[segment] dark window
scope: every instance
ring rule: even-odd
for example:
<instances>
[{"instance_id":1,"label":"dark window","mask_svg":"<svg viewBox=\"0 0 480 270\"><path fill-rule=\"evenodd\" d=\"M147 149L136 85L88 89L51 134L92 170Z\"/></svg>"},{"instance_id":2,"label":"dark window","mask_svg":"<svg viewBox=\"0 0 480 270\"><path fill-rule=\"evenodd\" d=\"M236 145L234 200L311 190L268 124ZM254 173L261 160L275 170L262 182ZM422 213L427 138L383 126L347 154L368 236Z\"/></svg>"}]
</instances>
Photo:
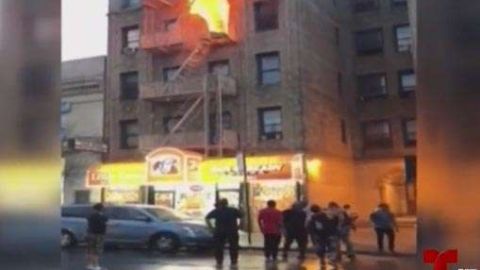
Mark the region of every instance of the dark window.
<instances>
[{"instance_id":1,"label":"dark window","mask_svg":"<svg viewBox=\"0 0 480 270\"><path fill-rule=\"evenodd\" d=\"M272 108L265 108L259 109L259 120L260 136L260 140L277 140L282 139L283 135L282 128L282 113L280 107L276 107Z\"/></svg>"},{"instance_id":2,"label":"dark window","mask_svg":"<svg viewBox=\"0 0 480 270\"><path fill-rule=\"evenodd\" d=\"M279 5L278 0L269 0L267 1L259 1L254 3L254 7L255 25L256 31L264 31L278 29L278 7Z\"/></svg>"},{"instance_id":3,"label":"dark window","mask_svg":"<svg viewBox=\"0 0 480 270\"><path fill-rule=\"evenodd\" d=\"M409 69L410 70L404 70L399 72L399 86L400 96L405 97L403 96L408 96L415 93L416 85L416 76L413 70Z\"/></svg>"},{"instance_id":4,"label":"dark window","mask_svg":"<svg viewBox=\"0 0 480 270\"><path fill-rule=\"evenodd\" d=\"M374 54L383 52L383 33L381 28L373 29L364 31L356 32L355 35L356 50L358 55L363 55Z\"/></svg>"},{"instance_id":5,"label":"dark window","mask_svg":"<svg viewBox=\"0 0 480 270\"><path fill-rule=\"evenodd\" d=\"M407 0L391 0L392 6L395 7L407 7L407 4L408 6Z\"/></svg>"},{"instance_id":6,"label":"dark window","mask_svg":"<svg viewBox=\"0 0 480 270\"><path fill-rule=\"evenodd\" d=\"M417 175L417 161L416 156L406 156L405 159L405 168L406 182L409 183L413 183L416 181Z\"/></svg>"},{"instance_id":7,"label":"dark window","mask_svg":"<svg viewBox=\"0 0 480 270\"><path fill-rule=\"evenodd\" d=\"M140 40L140 31L138 26L133 26L129 27L123 28L122 33L122 38L123 46L121 46L125 49L126 48L133 50L137 50L139 48Z\"/></svg>"},{"instance_id":8,"label":"dark window","mask_svg":"<svg viewBox=\"0 0 480 270\"><path fill-rule=\"evenodd\" d=\"M379 4L378 0L354 0L354 6L353 8L356 13L371 11L374 11L379 9Z\"/></svg>"},{"instance_id":9,"label":"dark window","mask_svg":"<svg viewBox=\"0 0 480 270\"><path fill-rule=\"evenodd\" d=\"M146 220L147 216L143 213L138 210L133 208L119 207L113 207L109 209L110 214L109 218L116 220L131 220L142 221Z\"/></svg>"},{"instance_id":10,"label":"dark window","mask_svg":"<svg viewBox=\"0 0 480 270\"><path fill-rule=\"evenodd\" d=\"M122 120L124 121L120 121L120 132L121 130L120 139L120 145L121 149L131 149L138 148L138 138L139 130L138 120Z\"/></svg>"},{"instance_id":11,"label":"dark window","mask_svg":"<svg viewBox=\"0 0 480 270\"><path fill-rule=\"evenodd\" d=\"M122 0L121 3L121 9L126 9L135 7L139 7L140 5L140 1L142 0Z\"/></svg>"},{"instance_id":12,"label":"dark window","mask_svg":"<svg viewBox=\"0 0 480 270\"><path fill-rule=\"evenodd\" d=\"M378 74L374 74L362 75L358 77L358 84L359 94L362 100L366 100L379 97L383 97L387 95L386 75L382 73Z\"/></svg>"},{"instance_id":13,"label":"dark window","mask_svg":"<svg viewBox=\"0 0 480 270\"><path fill-rule=\"evenodd\" d=\"M281 79L280 61L280 57L278 52L259 54L256 57L257 61L258 81L259 85L271 85L280 83Z\"/></svg>"},{"instance_id":14,"label":"dark window","mask_svg":"<svg viewBox=\"0 0 480 270\"><path fill-rule=\"evenodd\" d=\"M173 30L177 23L177 19L169 19L164 22L164 30L165 32L169 32L169 31Z\"/></svg>"},{"instance_id":15,"label":"dark window","mask_svg":"<svg viewBox=\"0 0 480 270\"><path fill-rule=\"evenodd\" d=\"M172 132L174 127L179 123L182 118L182 116L166 116L168 117L164 117L163 121L165 134L166 133L168 133ZM180 127L174 132L177 133L181 132L183 131L182 127Z\"/></svg>"},{"instance_id":16,"label":"dark window","mask_svg":"<svg viewBox=\"0 0 480 270\"><path fill-rule=\"evenodd\" d=\"M74 194L74 202L77 204L86 204L90 203L90 191L88 190L76 190Z\"/></svg>"},{"instance_id":17,"label":"dark window","mask_svg":"<svg viewBox=\"0 0 480 270\"><path fill-rule=\"evenodd\" d=\"M341 123L341 141L346 144L348 140L347 139L347 131L345 119L344 121L342 118Z\"/></svg>"},{"instance_id":18,"label":"dark window","mask_svg":"<svg viewBox=\"0 0 480 270\"><path fill-rule=\"evenodd\" d=\"M93 212L91 207L89 206L73 206L71 207L63 207L61 211L62 218L63 217L69 217L82 218L86 218Z\"/></svg>"},{"instance_id":19,"label":"dark window","mask_svg":"<svg viewBox=\"0 0 480 270\"><path fill-rule=\"evenodd\" d=\"M401 25L397 26L394 27L395 39L395 41L397 52L407 52L411 51L412 43L412 33L410 25L406 24L405 25Z\"/></svg>"},{"instance_id":20,"label":"dark window","mask_svg":"<svg viewBox=\"0 0 480 270\"><path fill-rule=\"evenodd\" d=\"M177 67L168 67L163 69L163 80L166 82L174 80L174 75L176 74L180 67L176 66Z\"/></svg>"},{"instance_id":21,"label":"dark window","mask_svg":"<svg viewBox=\"0 0 480 270\"><path fill-rule=\"evenodd\" d=\"M214 61L210 62L208 67L209 69L209 73L211 74L227 76L230 75L230 65L229 60L221 60L219 61Z\"/></svg>"},{"instance_id":22,"label":"dark window","mask_svg":"<svg viewBox=\"0 0 480 270\"><path fill-rule=\"evenodd\" d=\"M342 82L343 78L342 73L338 72L340 73L337 73L337 88L338 94L341 98L343 95L343 84Z\"/></svg>"},{"instance_id":23,"label":"dark window","mask_svg":"<svg viewBox=\"0 0 480 270\"><path fill-rule=\"evenodd\" d=\"M406 146L411 146L416 145L416 133L417 135L416 128L416 120L414 119L407 119L403 121L403 127L404 141Z\"/></svg>"},{"instance_id":24,"label":"dark window","mask_svg":"<svg viewBox=\"0 0 480 270\"><path fill-rule=\"evenodd\" d=\"M369 121L364 123L363 127L364 143L366 148L373 147L391 147L393 144L391 133L391 129L390 124L388 120L376 120L374 121Z\"/></svg>"},{"instance_id":25,"label":"dark window","mask_svg":"<svg viewBox=\"0 0 480 270\"><path fill-rule=\"evenodd\" d=\"M120 75L121 91L121 99L124 100L134 100L138 98L138 72L126 72L128 73L123 73Z\"/></svg>"}]
</instances>

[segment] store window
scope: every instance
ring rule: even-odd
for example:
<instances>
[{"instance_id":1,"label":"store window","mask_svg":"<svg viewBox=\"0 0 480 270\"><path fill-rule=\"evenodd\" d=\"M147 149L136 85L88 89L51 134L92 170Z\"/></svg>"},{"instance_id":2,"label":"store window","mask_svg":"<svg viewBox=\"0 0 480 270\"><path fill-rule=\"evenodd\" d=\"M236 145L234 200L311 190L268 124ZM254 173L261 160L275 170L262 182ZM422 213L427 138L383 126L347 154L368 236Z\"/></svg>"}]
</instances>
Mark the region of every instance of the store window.
<instances>
[{"instance_id":1,"label":"store window","mask_svg":"<svg viewBox=\"0 0 480 270\"><path fill-rule=\"evenodd\" d=\"M412 33L411 28L409 24L404 24L406 25L399 25L394 27L395 37L396 46L397 52L410 52L412 48Z\"/></svg>"},{"instance_id":2,"label":"store window","mask_svg":"<svg viewBox=\"0 0 480 270\"><path fill-rule=\"evenodd\" d=\"M403 96L408 96L415 93L416 87L416 76L414 70L410 69L406 70L404 70L399 72L399 78L400 96L405 97Z\"/></svg>"},{"instance_id":3,"label":"store window","mask_svg":"<svg viewBox=\"0 0 480 270\"><path fill-rule=\"evenodd\" d=\"M416 126L416 120L414 119L407 119L403 121L403 127L404 141L406 146L412 146L416 145L416 140L417 135Z\"/></svg>"},{"instance_id":4,"label":"store window","mask_svg":"<svg viewBox=\"0 0 480 270\"><path fill-rule=\"evenodd\" d=\"M256 57L257 60L258 82L261 85L271 85L280 84L281 80L280 57L278 52L272 52L259 54Z\"/></svg>"},{"instance_id":5,"label":"store window","mask_svg":"<svg viewBox=\"0 0 480 270\"><path fill-rule=\"evenodd\" d=\"M138 50L140 43L140 31L138 26L129 26L131 27L127 27L123 28L122 32L123 46L123 51L124 53Z\"/></svg>"},{"instance_id":6,"label":"store window","mask_svg":"<svg viewBox=\"0 0 480 270\"><path fill-rule=\"evenodd\" d=\"M355 42L357 55L369 55L374 54L383 53L384 42L383 39L383 32L381 28L372 29L363 31L355 32Z\"/></svg>"},{"instance_id":7,"label":"store window","mask_svg":"<svg viewBox=\"0 0 480 270\"><path fill-rule=\"evenodd\" d=\"M279 22L278 15L279 4L278 0L265 0L261 1L257 1L254 5L255 28L257 32L278 29Z\"/></svg>"},{"instance_id":8,"label":"store window","mask_svg":"<svg viewBox=\"0 0 480 270\"><path fill-rule=\"evenodd\" d=\"M348 142L347 137L347 130L346 123L344 119L343 118L340 122L341 134L341 140L345 145Z\"/></svg>"},{"instance_id":9,"label":"store window","mask_svg":"<svg viewBox=\"0 0 480 270\"><path fill-rule=\"evenodd\" d=\"M408 6L408 1L406 0L391 0L392 6L395 7L401 7L403 8Z\"/></svg>"},{"instance_id":10,"label":"store window","mask_svg":"<svg viewBox=\"0 0 480 270\"><path fill-rule=\"evenodd\" d=\"M177 72L178 71L180 67L178 66L174 67L168 67L163 69L163 78L164 82L174 81L172 80L176 79L174 77Z\"/></svg>"},{"instance_id":11,"label":"store window","mask_svg":"<svg viewBox=\"0 0 480 270\"><path fill-rule=\"evenodd\" d=\"M120 121L120 145L121 149L133 149L138 148L138 139L139 129L138 120L122 120L124 121Z\"/></svg>"},{"instance_id":12,"label":"store window","mask_svg":"<svg viewBox=\"0 0 480 270\"><path fill-rule=\"evenodd\" d=\"M380 6L378 0L354 0L353 3L354 6L353 7L354 12L357 13L365 12L378 10Z\"/></svg>"},{"instance_id":13,"label":"store window","mask_svg":"<svg viewBox=\"0 0 480 270\"><path fill-rule=\"evenodd\" d=\"M259 120L260 136L260 140L278 140L282 139L283 135L282 126L282 113L280 107L274 107L270 108L265 108L259 109Z\"/></svg>"},{"instance_id":14,"label":"store window","mask_svg":"<svg viewBox=\"0 0 480 270\"><path fill-rule=\"evenodd\" d=\"M220 60L218 61L213 61L209 62L208 69L209 67L209 73L211 74L227 76L230 75L230 65L229 60Z\"/></svg>"},{"instance_id":15,"label":"store window","mask_svg":"<svg viewBox=\"0 0 480 270\"><path fill-rule=\"evenodd\" d=\"M120 74L121 92L121 99L124 100L136 100L138 97L139 92L138 85L138 72L128 72Z\"/></svg>"},{"instance_id":16,"label":"store window","mask_svg":"<svg viewBox=\"0 0 480 270\"><path fill-rule=\"evenodd\" d=\"M376 120L372 121L364 122L363 125L364 144L366 148L387 147L391 147L393 144L391 133L391 129L390 124L388 120Z\"/></svg>"},{"instance_id":17,"label":"store window","mask_svg":"<svg viewBox=\"0 0 480 270\"><path fill-rule=\"evenodd\" d=\"M385 73L379 73L377 74L372 74L362 75L358 77L358 85L359 93L361 100L367 100L381 97L385 97L387 94L386 76Z\"/></svg>"}]
</instances>

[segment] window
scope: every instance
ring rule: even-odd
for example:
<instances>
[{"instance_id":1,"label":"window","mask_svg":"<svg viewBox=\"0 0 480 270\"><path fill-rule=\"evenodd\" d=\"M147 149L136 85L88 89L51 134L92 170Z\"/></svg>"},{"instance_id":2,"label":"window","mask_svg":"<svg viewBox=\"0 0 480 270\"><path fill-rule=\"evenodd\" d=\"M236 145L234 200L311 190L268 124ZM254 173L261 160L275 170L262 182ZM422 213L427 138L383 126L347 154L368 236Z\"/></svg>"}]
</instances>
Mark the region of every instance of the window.
<instances>
[{"instance_id":1,"label":"window","mask_svg":"<svg viewBox=\"0 0 480 270\"><path fill-rule=\"evenodd\" d=\"M416 84L416 76L413 70L409 69L410 70L404 70L399 72L399 77L400 95L403 96L407 96L414 93L415 92Z\"/></svg>"},{"instance_id":2,"label":"window","mask_svg":"<svg viewBox=\"0 0 480 270\"><path fill-rule=\"evenodd\" d=\"M394 28L396 43L397 52L407 52L411 51L412 43L412 34L410 25L406 24L408 25L403 25L395 26Z\"/></svg>"},{"instance_id":3,"label":"window","mask_svg":"<svg viewBox=\"0 0 480 270\"><path fill-rule=\"evenodd\" d=\"M135 7L139 7L140 5L140 1L142 0L122 0L121 3L121 9L126 9Z\"/></svg>"},{"instance_id":4,"label":"window","mask_svg":"<svg viewBox=\"0 0 480 270\"><path fill-rule=\"evenodd\" d=\"M177 67L172 67L164 68L163 71L163 78L164 82L166 82L174 80L174 76L179 69L181 67L175 66Z\"/></svg>"},{"instance_id":5,"label":"window","mask_svg":"<svg viewBox=\"0 0 480 270\"><path fill-rule=\"evenodd\" d=\"M337 88L338 94L341 98L343 95L343 84L342 82L343 78L342 73L338 72L340 73L337 73Z\"/></svg>"},{"instance_id":6,"label":"window","mask_svg":"<svg viewBox=\"0 0 480 270\"><path fill-rule=\"evenodd\" d=\"M136 209L132 208L118 207L114 207L109 209L110 214L110 218L116 220L126 220L141 221L145 221L147 218L147 216Z\"/></svg>"},{"instance_id":7,"label":"window","mask_svg":"<svg viewBox=\"0 0 480 270\"><path fill-rule=\"evenodd\" d=\"M358 77L358 84L359 92L361 99L366 100L379 97L383 97L387 95L386 76L383 72L380 74L374 74L362 75Z\"/></svg>"},{"instance_id":8,"label":"window","mask_svg":"<svg viewBox=\"0 0 480 270\"><path fill-rule=\"evenodd\" d=\"M230 74L230 67L229 60L221 60L219 61L213 61L209 63L209 73L211 74L227 76Z\"/></svg>"},{"instance_id":9,"label":"window","mask_svg":"<svg viewBox=\"0 0 480 270\"><path fill-rule=\"evenodd\" d=\"M346 124L345 120L342 119L340 122L341 126L341 140L345 145L347 142L347 131Z\"/></svg>"},{"instance_id":10,"label":"window","mask_svg":"<svg viewBox=\"0 0 480 270\"><path fill-rule=\"evenodd\" d=\"M356 50L358 55L365 55L381 53L383 52L383 33L381 28L377 28L379 29L374 29L363 31L358 32L355 34L355 38Z\"/></svg>"},{"instance_id":11,"label":"window","mask_svg":"<svg viewBox=\"0 0 480 270\"><path fill-rule=\"evenodd\" d=\"M263 85L271 85L280 83L281 79L280 62L279 52L273 52L271 53L258 54L257 57L258 84Z\"/></svg>"},{"instance_id":12,"label":"window","mask_svg":"<svg viewBox=\"0 0 480 270\"><path fill-rule=\"evenodd\" d=\"M407 0L391 0L392 6L395 7L407 7L407 4L408 6Z\"/></svg>"},{"instance_id":13,"label":"window","mask_svg":"<svg viewBox=\"0 0 480 270\"><path fill-rule=\"evenodd\" d=\"M376 0L354 0L354 6L353 8L356 13L371 11L378 10L379 8L379 2Z\"/></svg>"},{"instance_id":14,"label":"window","mask_svg":"<svg viewBox=\"0 0 480 270\"><path fill-rule=\"evenodd\" d=\"M177 23L177 19L169 19L171 20L166 20L164 23L164 31L167 32L171 31L175 27Z\"/></svg>"},{"instance_id":15,"label":"window","mask_svg":"<svg viewBox=\"0 0 480 270\"><path fill-rule=\"evenodd\" d=\"M124 100L134 100L138 98L138 72L126 72L128 73L123 73L120 75L121 91L121 99Z\"/></svg>"},{"instance_id":16,"label":"window","mask_svg":"<svg viewBox=\"0 0 480 270\"><path fill-rule=\"evenodd\" d=\"M140 32L138 26L134 26L130 27L127 27L123 29L122 33L123 37L122 36L123 42L123 49L127 48L133 50L137 50L139 47Z\"/></svg>"},{"instance_id":17,"label":"window","mask_svg":"<svg viewBox=\"0 0 480 270\"><path fill-rule=\"evenodd\" d=\"M403 127L404 141L406 146L411 146L416 145L416 133L417 135L416 128L416 120L414 119L407 119L403 121Z\"/></svg>"},{"instance_id":18,"label":"window","mask_svg":"<svg viewBox=\"0 0 480 270\"><path fill-rule=\"evenodd\" d=\"M120 139L120 145L121 149L131 149L138 148L138 135L139 131L138 120L122 120L124 121L120 121L120 132L121 130Z\"/></svg>"},{"instance_id":19,"label":"window","mask_svg":"<svg viewBox=\"0 0 480 270\"><path fill-rule=\"evenodd\" d=\"M164 122L164 129L165 133L169 133L173 131L173 129L179 122L182 118L183 117L179 115L177 116L170 116L164 117L163 124ZM177 133L182 131L182 127L181 127L177 129L176 132Z\"/></svg>"},{"instance_id":20,"label":"window","mask_svg":"<svg viewBox=\"0 0 480 270\"><path fill-rule=\"evenodd\" d=\"M365 122L363 127L364 135L364 141L365 147L392 147L393 143L391 135L391 130L390 123L386 120L378 120Z\"/></svg>"},{"instance_id":21,"label":"window","mask_svg":"<svg viewBox=\"0 0 480 270\"><path fill-rule=\"evenodd\" d=\"M63 207L61 211L61 216L64 217L86 218L93 212L91 208L91 207L76 206L73 206L69 207Z\"/></svg>"},{"instance_id":22,"label":"window","mask_svg":"<svg viewBox=\"0 0 480 270\"><path fill-rule=\"evenodd\" d=\"M254 4L254 8L255 26L256 31L264 31L278 29L278 0L269 0L267 1L258 1Z\"/></svg>"},{"instance_id":23,"label":"window","mask_svg":"<svg viewBox=\"0 0 480 270\"><path fill-rule=\"evenodd\" d=\"M259 109L259 115L260 137L261 140L277 140L282 139L283 134L282 131L282 113L280 107L276 107L272 108L267 108Z\"/></svg>"},{"instance_id":24,"label":"window","mask_svg":"<svg viewBox=\"0 0 480 270\"><path fill-rule=\"evenodd\" d=\"M405 166L405 170L406 182L409 183L413 183L416 181L417 175L417 163L416 156L406 156L404 159Z\"/></svg>"}]
</instances>

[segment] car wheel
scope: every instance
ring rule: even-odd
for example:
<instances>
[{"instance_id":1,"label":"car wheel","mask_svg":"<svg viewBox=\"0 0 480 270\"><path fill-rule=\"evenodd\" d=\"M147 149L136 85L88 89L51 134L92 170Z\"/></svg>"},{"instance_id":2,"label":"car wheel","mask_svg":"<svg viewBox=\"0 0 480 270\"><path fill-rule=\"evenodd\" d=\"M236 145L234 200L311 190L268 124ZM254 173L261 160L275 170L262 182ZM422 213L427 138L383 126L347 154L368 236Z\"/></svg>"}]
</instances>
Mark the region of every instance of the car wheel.
<instances>
[{"instance_id":1,"label":"car wheel","mask_svg":"<svg viewBox=\"0 0 480 270\"><path fill-rule=\"evenodd\" d=\"M173 253L177 252L179 247L179 243L178 238L173 235L169 234L159 234L154 237L153 238L150 244L151 249L159 251L163 253Z\"/></svg>"},{"instance_id":2,"label":"car wheel","mask_svg":"<svg viewBox=\"0 0 480 270\"><path fill-rule=\"evenodd\" d=\"M75 239L72 233L66 231L62 231L61 238L61 247L64 248L73 247L75 244Z\"/></svg>"}]
</instances>

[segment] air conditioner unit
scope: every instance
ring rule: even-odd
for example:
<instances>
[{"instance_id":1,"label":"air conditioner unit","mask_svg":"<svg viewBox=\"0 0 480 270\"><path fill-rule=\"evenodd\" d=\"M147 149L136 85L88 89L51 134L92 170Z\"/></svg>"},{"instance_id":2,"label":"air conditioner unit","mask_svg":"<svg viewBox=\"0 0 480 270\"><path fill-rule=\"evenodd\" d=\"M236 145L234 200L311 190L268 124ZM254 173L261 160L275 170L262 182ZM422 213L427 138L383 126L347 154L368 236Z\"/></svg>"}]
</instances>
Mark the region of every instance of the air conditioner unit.
<instances>
[{"instance_id":1,"label":"air conditioner unit","mask_svg":"<svg viewBox=\"0 0 480 270\"><path fill-rule=\"evenodd\" d=\"M129 55L133 55L137 53L138 49L139 48L126 47L125 48L124 47L122 51L123 53L124 54Z\"/></svg>"}]
</instances>

